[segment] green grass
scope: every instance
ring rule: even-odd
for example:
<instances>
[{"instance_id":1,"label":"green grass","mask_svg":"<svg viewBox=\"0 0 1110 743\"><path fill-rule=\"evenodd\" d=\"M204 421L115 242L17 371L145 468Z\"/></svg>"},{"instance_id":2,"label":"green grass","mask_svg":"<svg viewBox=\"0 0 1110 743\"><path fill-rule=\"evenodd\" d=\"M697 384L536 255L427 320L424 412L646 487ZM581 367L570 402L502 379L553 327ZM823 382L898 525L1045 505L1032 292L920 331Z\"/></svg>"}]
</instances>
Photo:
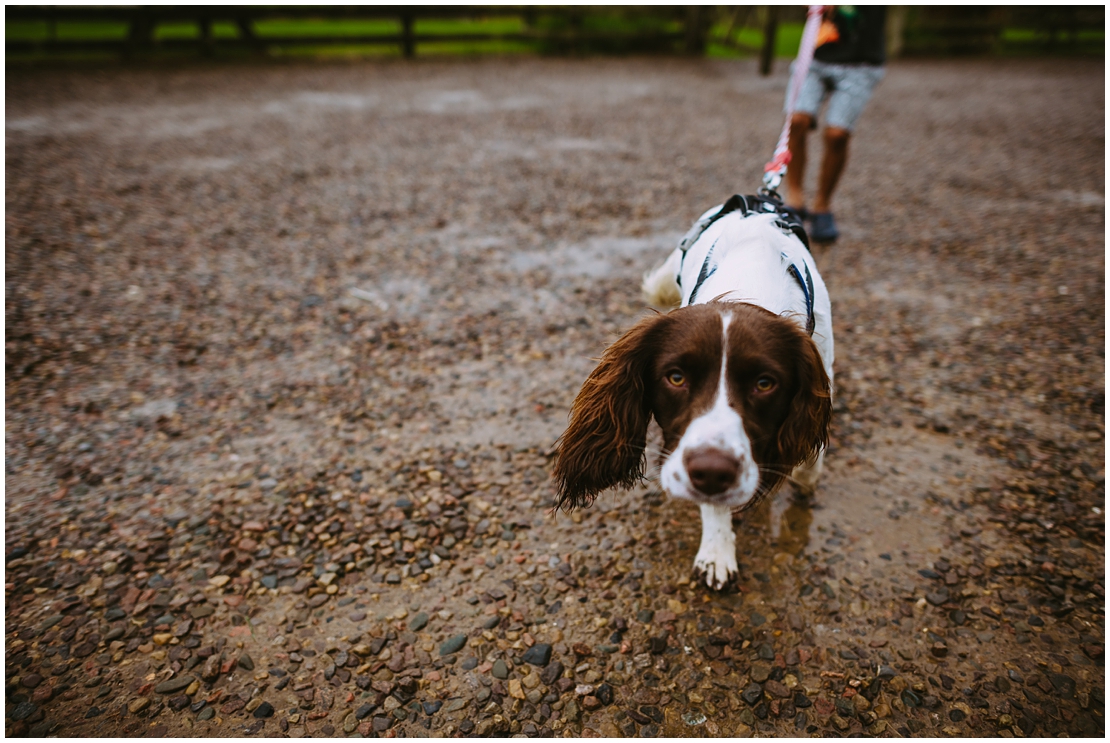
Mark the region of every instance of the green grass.
<instances>
[{"instance_id":1,"label":"green grass","mask_svg":"<svg viewBox=\"0 0 1110 743\"><path fill-rule=\"evenodd\" d=\"M528 32L528 27L522 17L493 17L480 19L441 20L435 19L418 19L414 24L414 33L421 35L492 34L514 34ZM536 53L536 45L530 42L505 40L479 41L467 41L423 42L416 45L416 56L454 56L509 55L527 55Z\"/></svg>"},{"instance_id":2,"label":"green grass","mask_svg":"<svg viewBox=\"0 0 1110 743\"><path fill-rule=\"evenodd\" d=\"M648 18L628 18L601 16L589 16L584 18L581 27L584 31L599 33L615 33L647 32L672 33L683 31L683 23L679 21Z\"/></svg>"},{"instance_id":3,"label":"green grass","mask_svg":"<svg viewBox=\"0 0 1110 743\"><path fill-rule=\"evenodd\" d=\"M429 42L416 44L416 56L478 56L486 54L500 56L523 55L531 55L536 54L535 44L528 42L496 41L479 42Z\"/></svg>"},{"instance_id":4,"label":"green grass","mask_svg":"<svg viewBox=\"0 0 1110 743\"><path fill-rule=\"evenodd\" d=\"M804 26L800 23L783 23L778 25L775 40L775 57L793 57L797 54ZM744 27L733 31L732 40L758 51L763 45L763 30L750 27ZM707 56L715 58L733 58L746 57L751 55L722 44L710 41L707 48ZM720 38L728 28L724 23L711 28L709 38Z\"/></svg>"},{"instance_id":5,"label":"green grass","mask_svg":"<svg viewBox=\"0 0 1110 743\"><path fill-rule=\"evenodd\" d=\"M523 18L519 17L498 17L495 18L446 20L432 19L417 19L414 24L414 33L443 35L454 34L500 34L521 33L528 30Z\"/></svg>"},{"instance_id":6,"label":"green grass","mask_svg":"<svg viewBox=\"0 0 1110 743\"><path fill-rule=\"evenodd\" d=\"M159 24L155 30L154 37L156 41L167 40L189 40L202 38L199 23L179 22L181 23L167 23ZM239 31L233 22L213 22L212 27L212 36L217 39L234 39L239 38Z\"/></svg>"},{"instance_id":7,"label":"green grass","mask_svg":"<svg viewBox=\"0 0 1110 743\"><path fill-rule=\"evenodd\" d=\"M255 24L256 35L260 37L283 37L400 35L403 31L401 21L385 19L365 21L268 21ZM522 18L514 17L495 17L493 18L449 20L417 19L413 26L413 33L420 35L497 34L519 33L527 30ZM534 46L524 41L470 41L421 42L416 45L416 56L462 56L528 54L535 52ZM278 56L334 58L381 57L395 57L400 55L400 44L386 44L295 46L271 49Z\"/></svg>"},{"instance_id":8,"label":"green grass","mask_svg":"<svg viewBox=\"0 0 1110 743\"><path fill-rule=\"evenodd\" d=\"M126 38L129 27L127 23L105 22L60 22L55 25L54 33L57 40L80 40L84 41L119 40ZM5 40L26 41L44 41L50 38L49 24L44 21L18 21L5 24Z\"/></svg>"},{"instance_id":9,"label":"green grass","mask_svg":"<svg viewBox=\"0 0 1110 743\"><path fill-rule=\"evenodd\" d=\"M255 35L262 40L269 38L288 38L384 36L398 36L403 32L400 19L340 20L306 19L260 21L252 25ZM519 33L528 30L521 17L489 17L491 18L450 20L416 19L414 33L422 35L501 34ZM400 55L400 44L329 44L301 44L269 48L272 55L282 57L391 57ZM526 42L465 40L421 43L417 45L417 54L431 56L464 56L536 53L535 45ZM52 37L63 40L123 41L127 38L129 28L127 23L58 23ZM45 41L52 38L48 23L44 22L15 22L6 24L5 37L7 41ZM155 41L200 40L200 25L194 22L160 23L153 33ZM8 55L9 59L31 60L42 59L68 60L85 58L112 59L111 53L63 52L61 53ZM238 39L241 33L233 22L213 22L212 33L216 39ZM169 52L160 49L157 54L165 57Z\"/></svg>"},{"instance_id":10,"label":"green grass","mask_svg":"<svg viewBox=\"0 0 1110 743\"><path fill-rule=\"evenodd\" d=\"M268 53L275 58L343 59L381 58L402 57L401 50L398 44L375 44L369 45L349 44L331 44L316 46L299 44L294 46L268 46Z\"/></svg>"},{"instance_id":11,"label":"green grass","mask_svg":"<svg viewBox=\"0 0 1110 743\"><path fill-rule=\"evenodd\" d=\"M996 46L996 53L1005 56L1036 56L1048 52L1059 55L1071 55L1092 56L1105 54L1105 31L1092 29L1079 31L1073 35L1061 32L1056 34L1050 45L1049 32L1038 29L1024 28L1005 28L1000 35L999 42Z\"/></svg>"},{"instance_id":12,"label":"green grass","mask_svg":"<svg viewBox=\"0 0 1110 743\"><path fill-rule=\"evenodd\" d=\"M297 37L360 36L395 35L402 33L402 25L399 19L345 20L302 19L304 20L263 20L252 25L255 35L261 38L274 37L297 38Z\"/></svg>"},{"instance_id":13,"label":"green grass","mask_svg":"<svg viewBox=\"0 0 1110 743\"><path fill-rule=\"evenodd\" d=\"M532 25L537 31L564 32L578 29L588 33L617 35L624 34L682 32L683 24L681 20L629 7L611 6L604 11L592 12L580 10L573 14L565 12L547 12L537 8L533 18Z\"/></svg>"},{"instance_id":14,"label":"green grass","mask_svg":"<svg viewBox=\"0 0 1110 743\"><path fill-rule=\"evenodd\" d=\"M1003 28L1000 39L1004 43L1042 43L1047 41L1047 33L1043 30L1024 28ZM1085 43L1104 42L1105 36L1104 31L1094 30L1079 30L1075 37L1076 42ZM1071 39L1070 35L1060 33L1057 37L1057 43L1066 43Z\"/></svg>"}]
</instances>

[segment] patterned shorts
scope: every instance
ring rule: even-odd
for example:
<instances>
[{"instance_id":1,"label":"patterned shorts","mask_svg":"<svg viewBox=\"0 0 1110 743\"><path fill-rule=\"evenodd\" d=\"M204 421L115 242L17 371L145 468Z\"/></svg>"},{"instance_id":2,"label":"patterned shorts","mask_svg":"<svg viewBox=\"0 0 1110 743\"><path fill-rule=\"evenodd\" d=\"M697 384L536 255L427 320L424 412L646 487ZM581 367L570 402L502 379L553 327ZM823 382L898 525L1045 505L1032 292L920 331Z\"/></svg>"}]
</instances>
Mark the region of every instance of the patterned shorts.
<instances>
[{"instance_id":1,"label":"patterned shorts","mask_svg":"<svg viewBox=\"0 0 1110 743\"><path fill-rule=\"evenodd\" d=\"M795 105L795 111L809 114L816 120L821 105L827 100L826 125L851 131L876 87L885 74L885 67L865 64L830 64L813 59Z\"/></svg>"}]
</instances>

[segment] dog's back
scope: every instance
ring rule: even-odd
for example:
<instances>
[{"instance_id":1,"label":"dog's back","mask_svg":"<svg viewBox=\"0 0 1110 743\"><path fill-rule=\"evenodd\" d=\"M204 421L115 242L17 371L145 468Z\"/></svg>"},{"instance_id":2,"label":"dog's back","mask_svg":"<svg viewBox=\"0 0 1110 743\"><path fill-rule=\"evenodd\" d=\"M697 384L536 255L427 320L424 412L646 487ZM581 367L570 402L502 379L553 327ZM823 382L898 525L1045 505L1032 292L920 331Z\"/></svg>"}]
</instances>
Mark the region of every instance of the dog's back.
<instances>
[{"instance_id":1,"label":"dog's back","mask_svg":"<svg viewBox=\"0 0 1110 743\"><path fill-rule=\"evenodd\" d=\"M813 339L818 348L827 374L832 378L834 351L829 294L810 252L798 238L778 227L774 214L745 214L734 212L715 220L686 251L677 248L662 265L644 277L642 288L645 300L652 306L664 310L708 302L718 298L754 304L779 315L794 317L803 327L811 310L807 302L808 283L803 285L807 277L812 280ZM715 213L720 207L707 211L701 219Z\"/></svg>"}]
</instances>

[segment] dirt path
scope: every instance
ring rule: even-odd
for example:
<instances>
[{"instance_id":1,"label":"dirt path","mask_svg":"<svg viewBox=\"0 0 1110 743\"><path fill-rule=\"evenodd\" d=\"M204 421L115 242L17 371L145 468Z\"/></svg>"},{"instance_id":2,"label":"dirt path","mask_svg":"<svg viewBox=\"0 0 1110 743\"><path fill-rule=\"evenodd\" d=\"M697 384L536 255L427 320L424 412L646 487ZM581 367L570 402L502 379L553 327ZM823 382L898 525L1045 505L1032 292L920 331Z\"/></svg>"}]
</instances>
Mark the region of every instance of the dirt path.
<instances>
[{"instance_id":1,"label":"dirt path","mask_svg":"<svg viewBox=\"0 0 1110 743\"><path fill-rule=\"evenodd\" d=\"M10 74L6 94L6 730L9 735L118 736L543 735L1102 735L1104 728L1104 65L1084 60L894 64L861 122L837 205L844 238L816 255L832 295L837 347L837 412L826 477L811 508L782 494L740 524L741 591L714 595L689 581L700 528L692 505L667 501L651 486L603 495L587 512L550 515L549 451L594 357L643 313L637 282L705 208L755 184L779 124L784 73L764 81L748 63L670 60L529 60Z\"/></svg>"}]
</instances>

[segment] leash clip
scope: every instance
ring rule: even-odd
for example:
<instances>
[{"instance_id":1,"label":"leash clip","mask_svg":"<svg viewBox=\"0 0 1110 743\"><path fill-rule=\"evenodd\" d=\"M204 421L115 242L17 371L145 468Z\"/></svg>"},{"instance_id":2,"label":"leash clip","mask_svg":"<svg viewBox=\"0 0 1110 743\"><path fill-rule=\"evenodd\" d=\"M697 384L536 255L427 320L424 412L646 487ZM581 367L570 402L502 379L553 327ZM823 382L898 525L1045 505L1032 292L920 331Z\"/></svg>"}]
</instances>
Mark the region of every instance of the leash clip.
<instances>
[{"instance_id":1,"label":"leash clip","mask_svg":"<svg viewBox=\"0 0 1110 743\"><path fill-rule=\"evenodd\" d=\"M777 192L791 160L791 154L788 149L782 148L776 152L772 160L765 165L763 180L763 187L760 191L760 195L771 196L781 201Z\"/></svg>"},{"instance_id":2,"label":"leash clip","mask_svg":"<svg viewBox=\"0 0 1110 743\"><path fill-rule=\"evenodd\" d=\"M763 187L759 189L759 195L775 199L781 202L781 198L778 193L778 189L781 183L785 168L778 169L765 172L763 179Z\"/></svg>"}]
</instances>

